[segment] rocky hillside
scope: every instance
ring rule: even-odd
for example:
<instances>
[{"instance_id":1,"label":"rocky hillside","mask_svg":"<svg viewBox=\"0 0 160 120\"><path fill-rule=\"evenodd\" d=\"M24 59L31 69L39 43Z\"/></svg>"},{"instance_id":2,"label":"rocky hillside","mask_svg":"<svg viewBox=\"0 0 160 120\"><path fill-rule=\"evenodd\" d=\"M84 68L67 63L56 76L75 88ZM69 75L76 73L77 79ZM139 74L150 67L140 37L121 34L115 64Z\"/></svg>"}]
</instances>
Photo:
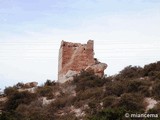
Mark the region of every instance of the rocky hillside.
<instances>
[{"instance_id":1,"label":"rocky hillside","mask_svg":"<svg viewBox=\"0 0 160 120\"><path fill-rule=\"evenodd\" d=\"M33 92L26 88L23 90L16 85L5 89L5 96L1 96L0 101L0 120L128 120L131 118L125 118L125 113L153 113L160 114L160 61L158 62L149 64L144 66L145 67L129 66L125 67L118 75L111 76L104 78L100 78L92 72L81 71L80 75L74 77L74 80L65 82L66 83L61 84L47 80L43 86L35 87ZM150 117L149 120L153 120Z\"/></svg>"}]
</instances>

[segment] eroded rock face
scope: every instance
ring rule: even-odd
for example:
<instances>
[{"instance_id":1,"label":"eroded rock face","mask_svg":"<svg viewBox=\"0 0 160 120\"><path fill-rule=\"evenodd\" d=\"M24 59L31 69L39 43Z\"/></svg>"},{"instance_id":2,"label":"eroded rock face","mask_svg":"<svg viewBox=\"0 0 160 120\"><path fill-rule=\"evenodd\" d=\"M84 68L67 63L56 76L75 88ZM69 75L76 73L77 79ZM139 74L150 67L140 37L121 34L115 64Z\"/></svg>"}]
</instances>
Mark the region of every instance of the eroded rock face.
<instances>
[{"instance_id":1,"label":"eroded rock face","mask_svg":"<svg viewBox=\"0 0 160 120\"><path fill-rule=\"evenodd\" d=\"M62 40L61 45L59 51L59 56L58 73L58 82L60 82L62 83L69 80L72 80L74 75L78 74L82 69L86 70L90 69L94 70L95 73L101 77L104 75L104 70L106 69L107 65L108 64L98 62L97 59L94 58L94 51L93 46L94 48L94 41L92 40L90 40L86 43L88 44L74 43L63 41Z\"/></svg>"},{"instance_id":2,"label":"eroded rock face","mask_svg":"<svg viewBox=\"0 0 160 120\"><path fill-rule=\"evenodd\" d=\"M91 65L85 68L87 69L84 70L89 71L94 71L95 74L101 77L104 75L104 71L107 67L107 64L103 63L99 63L97 64Z\"/></svg>"}]
</instances>

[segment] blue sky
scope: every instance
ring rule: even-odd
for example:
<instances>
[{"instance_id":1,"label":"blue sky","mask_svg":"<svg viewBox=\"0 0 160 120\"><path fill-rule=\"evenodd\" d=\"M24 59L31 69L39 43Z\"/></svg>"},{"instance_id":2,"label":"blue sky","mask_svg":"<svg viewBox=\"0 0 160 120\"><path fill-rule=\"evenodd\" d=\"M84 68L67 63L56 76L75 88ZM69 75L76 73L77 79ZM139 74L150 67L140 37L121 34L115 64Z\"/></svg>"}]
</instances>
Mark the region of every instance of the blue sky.
<instances>
[{"instance_id":1,"label":"blue sky","mask_svg":"<svg viewBox=\"0 0 160 120\"><path fill-rule=\"evenodd\" d=\"M64 40L74 42L86 43L88 39L93 39L95 42L95 55L99 60L108 64L108 69L104 72L109 75L112 75L117 73L127 65L138 65L142 66L146 64L160 60L160 33L159 35L160 27L160 0L77 0L79 1L73 0L0 0L0 88L2 88L21 82L36 81L40 84L44 83L46 79L57 80L58 52L61 40Z\"/></svg>"}]
</instances>

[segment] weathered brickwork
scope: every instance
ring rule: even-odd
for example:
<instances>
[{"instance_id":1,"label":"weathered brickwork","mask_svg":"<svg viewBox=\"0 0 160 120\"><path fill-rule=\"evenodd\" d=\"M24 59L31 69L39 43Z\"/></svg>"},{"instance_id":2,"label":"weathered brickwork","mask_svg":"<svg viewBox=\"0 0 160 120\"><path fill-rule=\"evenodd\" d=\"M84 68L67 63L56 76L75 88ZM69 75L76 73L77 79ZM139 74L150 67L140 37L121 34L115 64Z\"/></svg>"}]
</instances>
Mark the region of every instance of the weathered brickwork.
<instances>
[{"instance_id":1,"label":"weathered brickwork","mask_svg":"<svg viewBox=\"0 0 160 120\"><path fill-rule=\"evenodd\" d=\"M63 41L62 40L61 45L59 51L59 56L58 73L58 82L64 82L69 78L75 74L80 72L83 68L84 70L89 66L91 66L97 64L96 61L96 59L94 59L94 41L92 40L90 40L86 43L88 44L74 43Z\"/></svg>"}]
</instances>

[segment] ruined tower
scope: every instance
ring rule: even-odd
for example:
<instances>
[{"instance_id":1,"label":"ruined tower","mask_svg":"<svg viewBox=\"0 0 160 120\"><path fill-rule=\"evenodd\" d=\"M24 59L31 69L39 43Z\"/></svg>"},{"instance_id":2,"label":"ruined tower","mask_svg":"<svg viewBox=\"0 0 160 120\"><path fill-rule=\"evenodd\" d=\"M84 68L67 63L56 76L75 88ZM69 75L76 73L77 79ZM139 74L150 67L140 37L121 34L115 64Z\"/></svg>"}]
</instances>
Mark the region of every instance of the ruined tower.
<instances>
[{"instance_id":1,"label":"ruined tower","mask_svg":"<svg viewBox=\"0 0 160 120\"><path fill-rule=\"evenodd\" d=\"M87 66L91 66L95 65L96 62L94 58L94 41L92 40L90 40L86 43L88 44L74 43L63 41L62 40L61 45L59 51L59 56L58 73L58 82L60 82L62 83L68 80L74 75L78 73L83 69L85 70L85 69L89 67Z\"/></svg>"}]
</instances>

